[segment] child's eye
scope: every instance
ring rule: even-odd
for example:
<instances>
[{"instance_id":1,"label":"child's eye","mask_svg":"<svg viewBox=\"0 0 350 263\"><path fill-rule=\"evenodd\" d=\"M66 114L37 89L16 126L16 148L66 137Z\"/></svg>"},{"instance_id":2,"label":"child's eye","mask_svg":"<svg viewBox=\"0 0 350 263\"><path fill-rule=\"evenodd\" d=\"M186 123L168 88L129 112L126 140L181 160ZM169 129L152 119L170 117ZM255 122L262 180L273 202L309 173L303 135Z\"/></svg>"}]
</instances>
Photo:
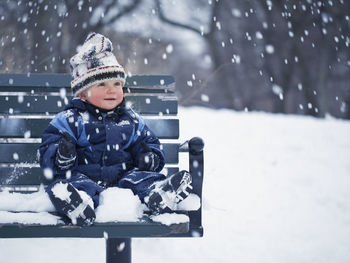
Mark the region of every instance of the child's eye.
<instances>
[{"instance_id":1,"label":"child's eye","mask_svg":"<svg viewBox=\"0 0 350 263\"><path fill-rule=\"evenodd\" d=\"M120 85L121 87L121 82L117 81L119 82L115 82L114 85L119 87Z\"/></svg>"},{"instance_id":2,"label":"child's eye","mask_svg":"<svg viewBox=\"0 0 350 263\"><path fill-rule=\"evenodd\" d=\"M99 83L98 86L104 87L105 85L105 83L103 82L101 83Z\"/></svg>"}]
</instances>

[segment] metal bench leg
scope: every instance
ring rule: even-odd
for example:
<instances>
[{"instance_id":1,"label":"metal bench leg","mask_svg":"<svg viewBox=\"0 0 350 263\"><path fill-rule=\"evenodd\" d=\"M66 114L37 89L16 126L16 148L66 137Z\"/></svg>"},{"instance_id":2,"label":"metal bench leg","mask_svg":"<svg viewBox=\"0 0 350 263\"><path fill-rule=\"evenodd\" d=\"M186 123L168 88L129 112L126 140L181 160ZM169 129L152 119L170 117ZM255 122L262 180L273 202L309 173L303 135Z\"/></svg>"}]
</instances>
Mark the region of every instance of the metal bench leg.
<instances>
[{"instance_id":1,"label":"metal bench leg","mask_svg":"<svg viewBox=\"0 0 350 263\"><path fill-rule=\"evenodd\" d=\"M108 238L106 241L106 262L109 263L131 263L131 238Z\"/></svg>"},{"instance_id":2,"label":"metal bench leg","mask_svg":"<svg viewBox=\"0 0 350 263\"><path fill-rule=\"evenodd\" d=\"M202 139L198 137L194 137L188 142L189 152L189 171L192 176L193 182L192 181L193 188L193 192L197 194L201 198L200 202L201 206L197 211L190 211L189 213L191 220L191 224L190 228L192 229L192 236L203 236L203 231L201 218L202 210L202 188L204 173L204 160L203 153L204 143Z\"/></svg>"}]
</instances>

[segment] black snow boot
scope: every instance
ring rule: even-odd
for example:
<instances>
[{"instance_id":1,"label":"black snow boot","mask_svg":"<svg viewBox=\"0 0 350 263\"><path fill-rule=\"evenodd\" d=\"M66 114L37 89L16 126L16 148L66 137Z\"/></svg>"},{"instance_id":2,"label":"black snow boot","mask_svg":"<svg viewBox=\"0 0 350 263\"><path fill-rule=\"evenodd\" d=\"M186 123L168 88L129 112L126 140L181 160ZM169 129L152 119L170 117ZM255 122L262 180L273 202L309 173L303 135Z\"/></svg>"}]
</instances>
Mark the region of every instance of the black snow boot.
<instances>
[{"instance_id":1,"label":"black snow boot","mask_svg":"<svg viewBox=\"0 0 350 263\"><path fill-rule=\"evenodd\" d=\"M95 221L96 217L94 210L86 200L83 200L78 191L78 190L69 183L63 182L57 182L49 191L49 193L51 200L58 211L58 212L62 213L68 217L71 221L73 225L83 226L87 226L91 225Z\"/></svg>"},{"instance_id":2,"label":"black snow boot","mask_svg":"<svg viewBox=\"0 0 350 263\"><path fill-rule=\"evenodd\" d=\"M177 209L177 204L183 200L188 196L191 189L193 188L191 184L192 182L192 177L188 172L183 170L179 172L172 175L163 181L158 182L153 185L154 188L151 192L148 197L145 198L145 202L153 214L169 213Z\"/></svg>"}]
</instances>

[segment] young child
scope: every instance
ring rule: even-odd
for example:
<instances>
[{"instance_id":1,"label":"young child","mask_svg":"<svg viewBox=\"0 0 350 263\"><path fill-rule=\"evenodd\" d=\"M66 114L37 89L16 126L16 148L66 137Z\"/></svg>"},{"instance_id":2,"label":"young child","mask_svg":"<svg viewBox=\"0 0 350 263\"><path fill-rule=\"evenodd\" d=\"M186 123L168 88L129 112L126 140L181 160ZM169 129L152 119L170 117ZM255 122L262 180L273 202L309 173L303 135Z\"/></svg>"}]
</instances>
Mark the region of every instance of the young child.
<instances>
[{"instance_id":1,"label":"young child","mask_svg":"<svg viewBox=\"0 0 350 263\"><path fill-rule=\"evenodd\" d=\"M46 188L49 196L57 211L70 219L73 224L82 225L91 225L96 217L94 210L99 204L99 194L107 187L118 187L131 189L148 207L152 213L162 213L174 210L178 202L187 197L191 188L191 175L185 171L179 172L167 178L159 172L164 168L164 155L159 140L147 126L142 118L131 109L126 106L123 96L123 87L125 83L125 73L123 68L112 53L112 42L101 34L90 33L77 54L71 58L70 62L73 79L71 85L74 96L63 112L57 114L47 127L42 136L42 142L39 149L41 168L52 170L55 180Z\"/></svg>"}]
</instances>

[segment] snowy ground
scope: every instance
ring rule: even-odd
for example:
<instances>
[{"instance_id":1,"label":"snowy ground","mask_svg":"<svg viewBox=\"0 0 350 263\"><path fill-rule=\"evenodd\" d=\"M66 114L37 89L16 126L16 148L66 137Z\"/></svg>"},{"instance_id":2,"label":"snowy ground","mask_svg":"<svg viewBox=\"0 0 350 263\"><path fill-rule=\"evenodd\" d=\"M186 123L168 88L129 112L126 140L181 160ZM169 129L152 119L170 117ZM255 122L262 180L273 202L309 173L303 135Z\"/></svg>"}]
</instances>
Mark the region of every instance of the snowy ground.
<instances>
[{"instance_id":1,"label":"snowy ground","mask_svg":"<svg viewBox=\"0 0 350 263\"><path fill-rule=\"evenodd\" d=\"M205 156L204 210L204 237L187 239L133 239L133 262L245 262L249 263L258 262L318 262L350 262L350 161L350 122L331 119L319 120L314 118L256 113L238 113L226 110L217 111L199 108L182 109L181 136L185 138L200 136L206 141ZM0 262L81 262L90 263L105 262L105 254L104 239L0 239Z\"/></svg>"}]
</instances>

